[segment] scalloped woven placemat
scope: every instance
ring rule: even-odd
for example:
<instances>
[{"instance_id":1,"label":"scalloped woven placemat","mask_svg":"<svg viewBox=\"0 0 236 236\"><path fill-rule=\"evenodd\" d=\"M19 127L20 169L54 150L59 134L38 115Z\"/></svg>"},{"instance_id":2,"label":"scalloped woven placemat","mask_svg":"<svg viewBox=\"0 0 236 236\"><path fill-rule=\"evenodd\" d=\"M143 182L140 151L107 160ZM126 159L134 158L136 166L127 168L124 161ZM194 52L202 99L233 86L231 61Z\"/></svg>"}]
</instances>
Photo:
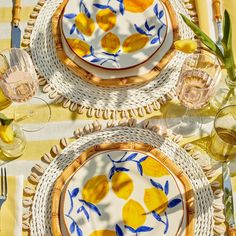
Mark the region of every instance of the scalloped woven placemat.
<instances>
[{"instance_id":1,"label":"scalloped woven placemat","mask_svg":"<svg viewBox=\"0 0 236 236\"><path fill-rule=\"evenodd\" d=\"M178 77L181 65L186 56L185 54L179 52L175 54L168 64L154 80L146 84L124 88L107 88L95 86L84 81L74 74L61 62L57 56L52 33L51 19L58 6L61 4L62 0L54 0L48 1L40 0L37 6L31 16L24 36L23 45L30 47L30 51L35 66L40 75L40 84L44 86L43 91L49 94L49 98L54 98L56 103L62 103L65 108L69 107L71 111L76 111L79 113L87 112L88 116L103 117L107 119L112 118L117 119L120 113L123 118L143 116L147 113L149 114L156 110L160 109L160 104L164 104L168 99L172 99L175 95L175 87ZM180 0L169 0L177 13L182 13L192 17L196 22L197 18L194 4L189 4L189 0L182 1ZM179 33L181 38L193 38L193 33L184 23L178 14Z\"/></svg>"},{"instance_id":2,"label":"scalloped woven placemat","mask_svg":"<svg viewBox=\"0 0 236 236\"><path fill-rule=\"evenodd\" d=\"M50 152L56 154L56 158L52 158L49 153L44 156L44 161L51 163L43 170L38 164L35 167L37 174L33 171L29 179L37 185L36 189L27 188L27 192L33 194L33 198L24 198L24 205L29 207L32 212L25 213L27 217L30 217L30 222L26 220L23 224L24 229L30 229L32 235L52 235L51 230L51 203L53 186L56 180L67 166L71 163L82 153L90 147L106 142L112 143L127 142L136 142L148 144L161 151L173 161L188 177L192 185L195 196L195 221L194 235L201 236L208 236L213 235L213 230L218 230L219 226L214 224L214 209L222 215L222 205L215 203L213 192L206 175L210 178L215 174L211 171L211 167L207 166L202 169L199 165L184 149L179 146L176 142L180 141L181 137L175 136L157 128L145 125L145 128L133 127L129 126L135 126L135 122L130 121L126 124L120 124L124 127L113 127L102 130L101 126L96 122L92 125L86 126L84 130L75 132L75 135L78 139L70 144L65 148L67 144L66 140L62 138L61 143L64 149L60 154L58 146L54 146ZM191 146L185 146L185 150L191 150ZM217 187L219 185L212 182L212 186ZM196 159L197 153L192 156ZM207 171L205 176L203 170ZM220 228L221 231L225 230ZM114 125L108 125L109 127Z\"/></svg>"}]
</instances>

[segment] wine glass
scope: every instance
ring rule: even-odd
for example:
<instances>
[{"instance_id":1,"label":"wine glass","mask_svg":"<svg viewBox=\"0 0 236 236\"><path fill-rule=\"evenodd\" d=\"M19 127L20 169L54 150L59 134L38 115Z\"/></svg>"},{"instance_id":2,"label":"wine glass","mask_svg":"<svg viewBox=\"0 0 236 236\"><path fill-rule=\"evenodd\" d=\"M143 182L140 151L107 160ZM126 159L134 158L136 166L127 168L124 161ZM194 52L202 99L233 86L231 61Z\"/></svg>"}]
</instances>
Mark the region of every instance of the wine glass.
<instances>
[{"instance_id":1,"label":"wine glass","mask_svg":"<svg viewBox=\"0 0 236 236\"><path fill-rule=\"evenodd\" d=\"M224 194L224 199L226 220L229 225L228 231L229 235L235 235L236 233L235 223L234 216L234 211L232 190L232 186L230 177L230 173L229 164L236 156L236 105L231 105L223 108L218 112L216 116L214 121L214 125L208 147L208 152L211 158L222 163L222 175Z\"/></svg>"},{"instance_id":2,"label":"wine glass","mask_svg":"<svg viewBox=\"0 0 236 236\"><path fill-rule=\"evenodd\" d=\"M201 54L194 54L186 58L182 66L179 78L176 86L176 90L177 96L182 106L177 108L177 110L171 109L167 110L166 115L166 124L168 128L173 130L175 134L180 134L186 137L192 135L201 128L201 120L199 116L194 116L195 110L200 109L204 107L209 103L210 99L214 92L217 84L220 78L221 70L220 66L216 57L206 54L199 53ZM181 118L170 119L176 112Z\"/></svg>"},{"instance_id":3,"label":"wine glass","mask_svg":"<svg viewBox=\"0 0 236 236\"><path fill-rule=\"evenodd\" d=\"M39 86L36 72L31 59L27 52L22 49L16 48L8 49L1 52L0 51L0 55L3 60L1 60L0 87L7 98L12 101L20 103L27 104L23 109L20 105L15 106L15 119L20 121L24 121L22 126L23 130L31 132L39 130L44 127L44 124L50 120L51 112L49 105L45 101L40 98L34 97L38 90ZM42 116L38 115L41 113L45 114ZM27 101L31 100L31 104ZM33 124L37 121L37 125Z\"/></svg>"}]
</instances>

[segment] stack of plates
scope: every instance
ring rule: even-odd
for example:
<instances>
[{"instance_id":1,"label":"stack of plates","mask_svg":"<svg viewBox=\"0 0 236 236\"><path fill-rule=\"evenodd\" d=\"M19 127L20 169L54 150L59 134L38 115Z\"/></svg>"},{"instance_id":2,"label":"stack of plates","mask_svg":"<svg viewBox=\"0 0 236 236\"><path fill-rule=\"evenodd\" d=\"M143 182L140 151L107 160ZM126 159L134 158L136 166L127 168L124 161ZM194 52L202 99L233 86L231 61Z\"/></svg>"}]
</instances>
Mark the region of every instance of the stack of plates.
<instances>
[{"instance_id":1,"label":"stack of plates","mask_svg":"<svg viewBox=\"0 0 236 236\"><path fill-rule=\"evenodd\" d=\"M176 15L169 1L167 0L138 0L134 1L130 0L64 0L55 13L52 19L53 29L53 34L56 44L57 53L62 62L70 69L81 78L91 83L102 86L116 87L140 84L154 79L166 65L174 53L173 42L178 36L178 29Z\"/></svg>"},{"instance_id":2,"label":"stack of plates","mask_svg":"<svg viewBox=\"0 0 236 236\"><path fill-rule=\"evenodd\" d=\"M54 185L52 203L52 229L53 235L104 236L141 235L151 236L156 235L164 235L168 236L179 235L194 235L194 210L192 186L184 173L166 156L158 150L146 144L136 143L114 143L112 144L101 144L90 148L84 152L71 164L66 168L58 178Z\"/></svg>"}]
</instances>

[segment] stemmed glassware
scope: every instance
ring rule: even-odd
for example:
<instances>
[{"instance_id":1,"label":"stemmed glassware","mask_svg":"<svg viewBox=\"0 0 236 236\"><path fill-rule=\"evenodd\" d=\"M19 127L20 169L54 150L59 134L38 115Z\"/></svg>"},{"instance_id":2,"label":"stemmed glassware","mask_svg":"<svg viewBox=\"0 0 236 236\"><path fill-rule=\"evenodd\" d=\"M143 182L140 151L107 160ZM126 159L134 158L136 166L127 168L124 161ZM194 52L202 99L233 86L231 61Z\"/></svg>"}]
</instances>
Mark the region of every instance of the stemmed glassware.
<instances>
[{"instance_id":1,"label":"stemmed glassware","mask_svg":"<svg viewBox=\"0 0 236 236\"><path fill-rule=\"evenodd\" d=\"M212 95L214 94L215 88L219 80L221 73L221 69L219 64L217 58L212 56L208 54L194 54L186 58L182 66L181 72L178 80L176 90L177 96L180 102L183 107L178 108L179 113L181 110L180 119L176 118L168 119L175 116L172 115L177 112L171 109L167 109L166 116L166 124L168 128L173 130L176 134L180 134L186 136L193 135L196 131L200 129L201 124L201 120L199 117L195 116L193 111L200 109L206 106L209 102Z\"/></svg>"},{"instance_id":2,"label":"stemmed glassware","mask_svg":"<svg viewBox=\"0 0 236 236\"><path fill-rule=\"evenodd\" d=\"M21 106L15 106L15 119L22 120L25 122L22 126L23 130L31 132L36 131L44 127L45 123L49 121L51 115L51 111L49 105L45 101L40 98L34 97L38 90L39 86L36 72L30 57L23 49L16 48L12 48L0 52L1 59L0 82L0 87L7 98L12 101L24 104L26 107L24 110L19 107ZM37 125L25 125L29 123L34 123L37 119ZM37 104L37 110L35 105L33 106L32 104ZM32 103L27 103L30 99ZM38 114L43 112L43 116Z\"/></svg>"}]
</instances>

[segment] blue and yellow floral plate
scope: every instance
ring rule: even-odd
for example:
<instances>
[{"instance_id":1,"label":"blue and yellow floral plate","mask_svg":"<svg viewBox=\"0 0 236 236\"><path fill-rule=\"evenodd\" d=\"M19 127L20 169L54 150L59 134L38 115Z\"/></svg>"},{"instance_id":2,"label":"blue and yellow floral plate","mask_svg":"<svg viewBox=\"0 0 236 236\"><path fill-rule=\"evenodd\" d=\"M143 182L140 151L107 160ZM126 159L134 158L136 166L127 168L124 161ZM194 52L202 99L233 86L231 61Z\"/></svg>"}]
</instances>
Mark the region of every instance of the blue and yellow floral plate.
<instances>
[{"instance_id":1,"label":"blue and yellow floral plate","mask_svg":"<svg viewBox=\"0 0 236 236\"><path fill-rule=\"evenodd\" d=\"M145 235L149 236L158 235L175 236L173 235L189 236L193 235L194 223L194 219L193 194L190 182L183 172L176 167L171 161L158 150L146 144L122 143L104 144L98 145L89 149L83 153L69 166L65 170L55 183L53 194L52 209L52 226L54 235L99 236Z\"/></svg>"},{"instance_id":2,"label":"blue and yellow floral plate","mask_svg":"<svg viewBox=\"0 0 236 236\"><path fill-rule=\"evenodd\" d=\"M125 69L133 67L143 63L149 59L160 47L163 43L166 37L168 30L168 23L167 16L168 14L164 5L161 0L84 0L69 0L65 7L61 23L61 28L67 43L73 52L85 61L93 65L108 69Z\"/></svg>"}]
</instances>

